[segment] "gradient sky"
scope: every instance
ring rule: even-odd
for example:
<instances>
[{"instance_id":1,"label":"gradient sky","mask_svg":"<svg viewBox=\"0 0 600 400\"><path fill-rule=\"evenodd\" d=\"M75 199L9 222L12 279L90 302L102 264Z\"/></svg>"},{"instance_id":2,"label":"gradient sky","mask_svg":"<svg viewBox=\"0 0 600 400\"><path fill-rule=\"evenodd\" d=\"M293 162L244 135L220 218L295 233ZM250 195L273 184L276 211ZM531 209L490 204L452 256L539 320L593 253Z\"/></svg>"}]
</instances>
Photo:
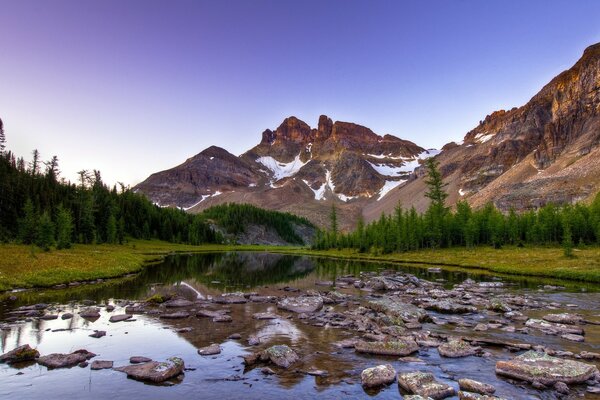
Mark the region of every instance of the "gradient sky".
<instances>
[{"instance_id":1,"label":"gradient sky","mask_svg":"<svg viewBox=\"0 0 600 400\"><path fill-rule=\"evenodd\" d=\"M4 120L9 148L30 160L31 149L38 148L45 160L58 154L64 177L74 180L78 169L100 169L106 182L138 183L153 172L170 168L214 143L238 155L258 143L263 129L277 127L286 116L294 115L314 127L320 114L328 114L332 119L360 123L380 134L390 133L425 147L436 147L461 138L491 111L523 105L555 75L574 64L587 46L600 41L600 1L371 1L216 0L212 1L84 0L0 0L0 117Z\"/></svg>"}]
</instances>

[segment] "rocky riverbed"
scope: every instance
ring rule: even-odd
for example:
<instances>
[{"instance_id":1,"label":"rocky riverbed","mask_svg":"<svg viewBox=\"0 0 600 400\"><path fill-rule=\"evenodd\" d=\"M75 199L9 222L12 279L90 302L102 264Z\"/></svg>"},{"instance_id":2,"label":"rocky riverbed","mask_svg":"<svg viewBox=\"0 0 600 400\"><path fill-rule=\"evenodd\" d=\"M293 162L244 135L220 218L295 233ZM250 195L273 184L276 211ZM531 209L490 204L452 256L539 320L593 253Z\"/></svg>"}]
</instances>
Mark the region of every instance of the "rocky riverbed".
<instances>
[{"instance_id":1,"label":"rocky riverbed","mask_svg":"<svg viewBox=\"0 0 600 400\"><path fill-rule=\"evenodd\" d=\"M438 269L429 271L427 276L365 264L351 270L342 266L332 273L330 262L325 269L317 266L306 275L269 284L246 285L246 290L231 291L201 282L200 278L178 279L174 285L160 282L145 283L145 290L130 300L111 297L93 300L19 304L19 292L3 302L1 318L0 395L46 399L49 385L61 395L82 398L104 398L111 392L134 398L152 397L169 398L195 393L203 398L298 398L311 397L336 398L340 396L421 399L526 399L599 398L600 388L600 296L596 293L567 292L556 284L524 289L509 280L484 275L449 283ZM299 258L290 267L294 272L314 260Z\"/></svg>"}]
</instances>

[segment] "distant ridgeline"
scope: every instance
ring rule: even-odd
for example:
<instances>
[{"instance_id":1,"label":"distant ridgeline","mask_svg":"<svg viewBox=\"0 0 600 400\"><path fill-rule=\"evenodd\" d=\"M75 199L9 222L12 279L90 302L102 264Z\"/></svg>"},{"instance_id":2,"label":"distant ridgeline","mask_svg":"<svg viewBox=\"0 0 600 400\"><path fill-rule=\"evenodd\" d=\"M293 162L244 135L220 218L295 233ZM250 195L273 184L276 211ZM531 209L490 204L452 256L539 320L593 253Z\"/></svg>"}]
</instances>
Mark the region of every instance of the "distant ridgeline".
<instances>
[{"instance_id":1,"label":"distant ridgeline","mask_svg":"<svg viewBox=\"0 0 600 400\"><path fill-rule=\"evenodd\" d=\"M417 250L421 249L460 246L472 247L482 245L489 245L498 248L504 245L562 245L565 251L565 255L570 256L574 245L600 245L600 192L590 205L581 203L559 207L549 204L539 209L520 213L510 210L507 214L500 212L492 203L474 211L466 201L459 201L454 212L445 206L446 195L436 159L428 159L426 163L428 191L426 195L430 200L429 208L422 214L417 213L415 209L405 210L398 204L394 213L388 216L382 214L379 220L366 225L360 221L356 230L350 233L342 234L337 231L337 221L335 207L331 214L331 229L325 232L320 232L313 247L317 249L340 248L351 248L380 253L386 253Z\"/></svg>"},{"instance_id":2,"label":"distant ridgeline","mask_svg":"<svg viewBox=\"0 0 600 400\"><path fill-rule=\"evenodd\" d=\"M155 239L195 245L203 243L221 243L225 240L221 232L235 235L244 231L248 224L262 225L273 229L285 241L292 244L304 244L304 240L298 235L294 227L300 225L314 227L308 220L290 214L264 210L250 205L222 205L205 210L202 214L190 214L176 208L163 208L152 203L145 197L130 190L122 184L118 191L116 186L110 188L102 182L100 171L79 171L80 181L76 185L59 178L58 157L53 157L49 162L41 162L38 150L33 150L33 161L26 163L22 157L17 159L12 152L4 150L4 132L0 129L0 220L0 242L16 241L26 244L35 244L48 251L51 247L68 248L73 243L123 243L127 237L139 239Z\"/></svg>"}]
</instances>

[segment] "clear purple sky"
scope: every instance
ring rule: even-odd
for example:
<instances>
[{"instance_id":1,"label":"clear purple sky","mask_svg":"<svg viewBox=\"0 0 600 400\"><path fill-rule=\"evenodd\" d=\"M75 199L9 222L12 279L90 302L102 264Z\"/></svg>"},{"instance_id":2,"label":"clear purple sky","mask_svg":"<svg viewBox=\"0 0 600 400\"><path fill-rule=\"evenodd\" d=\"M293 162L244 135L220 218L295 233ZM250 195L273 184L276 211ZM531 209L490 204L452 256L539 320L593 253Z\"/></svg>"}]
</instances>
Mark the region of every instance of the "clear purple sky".
<instances>
[{"instance_id":1,"label":"clear purple sky","mask_svg":"<svg viewBox=\"0 0 600 400\"><path fill-rule=\"evenodd\" d=\"M320 114L365 125L380 134L390 133L428 147L439 147L450 140L460 140L478 121L496 109L522 105L554 76L574 63L588 45L600 41L600 1L521 1L337 1L247 0L243 1L53 0L0 0L0 117L4 120L9 148L29 159L31 150L38 147L44 159L59 155L64 176L72 180L79 169L100 169L106 181L136 184L152 172L172 167L214 143L238 155L257 143L264 128L275 128L287 116L294 115L314 126Z\"/></svg>"}]
</instances>

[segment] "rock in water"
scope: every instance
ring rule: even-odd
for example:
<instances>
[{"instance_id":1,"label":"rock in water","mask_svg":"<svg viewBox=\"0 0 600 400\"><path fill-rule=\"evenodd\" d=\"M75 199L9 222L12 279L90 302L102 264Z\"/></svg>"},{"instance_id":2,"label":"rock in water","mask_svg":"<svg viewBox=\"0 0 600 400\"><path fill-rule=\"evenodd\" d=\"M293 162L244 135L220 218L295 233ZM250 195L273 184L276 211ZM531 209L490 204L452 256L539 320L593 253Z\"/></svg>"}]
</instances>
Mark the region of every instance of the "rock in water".
<instances>
[{"instance_id":1,"label":"rock in water","mask_svg":"<svg viewBox=\"0 0 600 400\"><path fill-rule=\"evenodd\" d=\"M576 383L582 383L586 381L596 374L598 370L596 366L577 361L562 359L550 356L545 353L533 351L529 351L509 361L498 361L496 364L496 374L530 382L537 382L547 386L551 386L558 382L563 382L567 384Z\"/></svg>"},{"instance_id":2,"label":"rock in water","mask_svg":"<svg viewBox=\"0 0 600 400\"><path fill-rule=\"evenodd\" d=\"M98 319L100 316L99 308L93 307L82 310L79 314L80 316L85 319L91 319L89 320Z\"/></svg>"},{"instance_id":3,"label":"rock in water","mask_svg":"<svg viewBox=\"0 0 600 400\"><path fill-rule=\"evenodd\" d=\"M160 315L160 318L163 319L182 319L187 318L191 315L187 312L183 311L179 311L177 312L165 314Z\"/></svg>"},{"instance_id":4,"label":"rock in water","mask_svg":"<svg viewBox=\"0 0 600 400\"><path fill-rule=\"evenodd\" d=\"M502 398L501 398L491 395L482 394L469 392L467 391L459 391L458 394L460 400L507 400Z\"/></svg>"},{"instance_id":5,"label":"rock in water","mask_svg":"<svg viewBox=\"0 0 600 400\"><path fill-rule=\"evenodd\" d=\"M550 314L543 316L544 320L555 323L571 325L576 325L585 321L582 316L578 314L564 313L558 314Z\"/></svg>"},{"instance_id":6,"label":"rock in water","mask_svg":"<svg viewBox=\"0 0 600 400\"><path fill-rule=\"evenodd\" d=\"M471 379L459 379L458 381L460 389L468 392L472 392L480 394L493 394L496 390L494 386L476 381Z\"/></svg>"},{"instance_id":7,"label":"rock in water","mask_svg":"<svg viewBox=\"0 0 600 400\"><path fill-rule=\"evenodd\" d=\"M172 357L163 362L153 361L145 363L115 368L116 371L124 372L130 378L142 381L147 381L156 383L160 383L172 378L182 373L185 366L183 360L177 357Z\"/></svg>"},{"instance_id":8,"label":"rock in water","mask_svg":"<svg viewBox=\"0 0 600 400\"><path fill-rule=\"evenodd\" d=\"M45 366L50 369L59 368L69 368L75 366L92 358L97 355L86 350L78 350L74 352L69 354L55 353L40 357L37 359L38 364Z\"/></svg>"},{"instance_id":9,"label":"rock in water","mask_svg":"<svg viewBox=\"0 0 600 400\"><path fill-rule=\"evenodd\" d=\"M411 304L399 301L389 297L382 297L382 298L370 301L367 304L368 307L375 311L384 313L390 317L400 318L404 322L417 321L422 322L427 321L429 317L426 311Z\"/></svg>"},{"instance_id":10,"label":"rock in water","mask_svg":"<svg viewBox=\"0 0 600 400\"><path fill-rule=\"evenodd\" d=\"M320 310L323 306L323 301L322 297L318 296L299 296L297 297L290 297L282 299L277 303L277 307L281 309L293 312L300 313L309 313L314 312Z\"/></svg>"},{"instance_id":11,"label":"rock in water","mask_svg":"<svg viewBox=\"0 0 600 400\"><path fill-rule=\"evenodd\" d=\"M426 398L429 397L436 400L441 399L455 395L455 391L454 388L446 384L437 382L432 374L427 372L411 372L407 373L402 373L398 374L398 382L399 386L410 393L422 396Z\"/></svg>"},{"instance_id":12,"label":"rock in water","mask_svg":"<svg viewBox=\"0 0 600 400\"><path fill-rule=\"evenodd\" d=\"M114 323L123 321L131 319L134 316L130 314L120 314L118 315L112 315L109 320L109 322Z\"/></svg>"},{"instance_id":13,"label":"rock in water","mask_svg":"<svg viewBox=\"0 0 600 400\"><path fill-rule=\"evenodd\" d=\"M92 370L111 369L113 366L113 361L106 361L96 360L91 363L90 369Z\"/></svg>"},{"instance_id":14,"label":"rock in water","mask_svg":"<svg viewBox=\"0 0 600 400\"><path fill-rule=\"evenodd\" d=\"M394 382L396 378L396 372L391 364L385 364L363 370L361 376L362 386L366 388L372 388L390 384Z\"/></svg>"},{"instance_id":15,"label":"rock in water","mask_svg":"<svg viewBox=\"0 0 600 400\"><path fill-rule=\"evenodd\" d=\"M395 340L391 341L372 342L360 341L355 344L355 350L360 353L364 353L382 355L398 356L403 357L418 351L419 347L417 343L411 338L396 338Z\"/></svg>"},{"instance_id":16,"label":"rock in water","mask_svg":"<svg viewBox=\"0 0 600 400\"><path fill-rule=\"evenodd\" d=\"M15 349L4 354L0 356L0 363L5 363L12 364L21 362L32 361L39 357L39 353L37 350L30 347L28 343L24 345L20 346Z\"/></svg>"},{"instance_id":17,"label":"rock in water","mask_svg":"<svg viewBox=\"0 0 600 400\"><path fill-rule=\"evenodd\" d=\"M177 299L170 300L162 304L166 307L169 308L189 307L193 305L194 303L188 300L179 298Z\"/></svg>"},{"instance_id":18,"label":"rock in water","mask_svg":"<svg viewBox=\"0 0 600 400\"><path fill-rule=\"evenodd\" d=\"M286 345L275 345L263 351L260 355L260 359L263 361L269 361L278 366L284 368L288 368L295 362L299 361L299 356L290 348Z\"/></svg>"},{"instance_id":19,"label":"rock in water","mask_svg":"<svg viewBox=\"0 0 600 400\"><path fill-rule=\"evenodd\" d=\"M444 357L453 358L465 357L477 354L480 350L480 348L469 345L468 343L462 340L451 339L446 343L443 344L438 347L439 354Z\"/></svg>"},{"instance_id":20,"label":"rock in water","mask_svg":"<svg viewBox=\"0 0 600 400\"><path fill-rule=\"evenodd\" d=\"M217 344L211 344L211 345L198 349L198 354L205 356L212 355L220 354L221 353L221 349L219 345Z\"/></svg>"}]
</instances>

